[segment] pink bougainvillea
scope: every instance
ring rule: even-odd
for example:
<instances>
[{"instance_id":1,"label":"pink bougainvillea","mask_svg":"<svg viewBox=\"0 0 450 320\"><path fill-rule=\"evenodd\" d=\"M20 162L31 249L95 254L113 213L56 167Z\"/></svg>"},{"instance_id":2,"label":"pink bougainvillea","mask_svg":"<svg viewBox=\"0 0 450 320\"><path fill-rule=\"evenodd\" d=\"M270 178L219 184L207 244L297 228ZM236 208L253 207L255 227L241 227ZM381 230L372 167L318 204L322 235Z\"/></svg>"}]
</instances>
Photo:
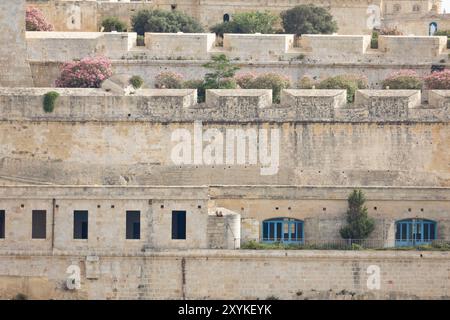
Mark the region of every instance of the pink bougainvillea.
<instances>
[{"instance_id":1,"label":"pink bougainvillea","mask_svg":"<svg viewBox=\"0 0 450 320\"><path fill-rule=\"evenodd\" d=\"M393 89L416 89L420 90L423 85L423 79L413 70L406 69L393 72L384 80L383 79L382 85L384 89L388 88Z\"/></svg>"},{"instance_id":2,"label":"pink bougainvillea","mask_svg":"<svg viewBox=\"0 0 450 320\"><path fill-rule=\"evenodd\" d=\"M43 14L40 10L34 7L27 7L26 12L26 30L29 31L53 31L54 29L53 25L47 22L46 19Z\"/></svg>"},{"instance_id":3,"label":"pink bougainvillea","mask_svg":"<svg viewBox=\"0 0 450 320\"><path fill-rule=\"evenodd\" d=\"M425 77L425 81L427 89L439 89L443 90L450 89L450 70L444 70L431 73L429 76Z\"/></svg>"},{"instance_id":4,"label":"pink bougainvillea","mask_svg":"<svg viewBox=\"0 0 450 320\"><path fill-rule=\"evenodd\" d=\"M66 63L62 66L60 75L56 82L56 87L85 88L99 88L102 82L112 75L112 69L110 60L105 57L88 57L78 61L74 61Z\"/></svg>"}]
</instances>

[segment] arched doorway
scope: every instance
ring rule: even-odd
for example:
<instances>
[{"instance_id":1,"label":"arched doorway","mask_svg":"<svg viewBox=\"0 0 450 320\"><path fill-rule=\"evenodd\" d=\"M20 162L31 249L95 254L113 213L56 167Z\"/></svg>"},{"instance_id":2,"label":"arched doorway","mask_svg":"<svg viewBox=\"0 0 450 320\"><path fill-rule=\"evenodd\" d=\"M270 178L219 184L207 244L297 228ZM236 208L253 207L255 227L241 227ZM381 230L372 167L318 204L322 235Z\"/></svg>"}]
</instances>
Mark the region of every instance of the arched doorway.
<instances>
[{"instance_id":1,"label":"arched doorway","mask_svg":"<svg viewBox=\"0 0 450 320\"><path fill-rule=\"evenodd\" d=\"M262 228L262 242L272 242L295 243L303 243L304 239L304 222L301 220L289 218L274 218L263 221Z\"/></svg>"},{"instance_id":2,"label":"arched doorway","mask_svg":"<svg viewBox=\"0 0 450 320\"><path fill-rule=\"evenodd\" d=\"M229 22L230 20L230 15L226 13L226 14L223 15L223 22Z\"/></svg>"},{"instance_id":3,"label":"arched doorway","mask_svg":"<svg viewBox=\"0 0 450 320\"><path fill-rule=\"evenodd\" d=\"M396 237L395 235L396 242L396 246L413 246L418 245L429 244L437 238L437 224L435 221L423 219L404 219L396 222Z\"/></svg>"}]
</instances>

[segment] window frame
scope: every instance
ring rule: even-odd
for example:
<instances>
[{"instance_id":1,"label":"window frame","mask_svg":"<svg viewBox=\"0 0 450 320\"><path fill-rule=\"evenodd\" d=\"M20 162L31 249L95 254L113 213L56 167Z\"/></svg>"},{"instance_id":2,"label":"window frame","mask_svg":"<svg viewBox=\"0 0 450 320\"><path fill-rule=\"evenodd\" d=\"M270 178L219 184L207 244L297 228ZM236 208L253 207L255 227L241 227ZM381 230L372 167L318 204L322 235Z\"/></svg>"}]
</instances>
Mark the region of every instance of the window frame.
<instances>
[{"instance_id":1,"label":"window frame","mask_svg":"<svg viewBox=\"0 0 450 320\"><path fill-rule=\"evenodd\" d=\"M46 240L47 238L47 210L32 210L32 224L31 239L34 240ZM39 237L35 236L35 227L34 229L35 223L34 225L35 219L35 214L41 214L43 213L44 215L44 230L43 228L44 235L43 237Z\"/></svg>"},{"instance_id":2,"label":"window frame","mask_svg":"<svg viewBox=\"0 0 450 320\"><path fill-rule=\"evenodd\" d=\"M407 219L399 220L395 222L395 246L398 247L425 245L430 244L434 241L438 239L437 228L437 222L432 220L425 219L419 218L413 218ZM427 233L429 239L424 239Z\"/></svg>"},{"instance_id":3,"label":"window frame","mask_svg":"<svg viewBox=\"0 0 450 320\"><path fill-rule=\"evenodd\" d=\"M125 224L125 239L128 240L141 240L142 236L141 219L141 211L139 210L128 210L126 211ZM129 229L128 227L129 221L129 216L133 214L137 214L138 216L139 229L138 230L138 237L135 237L135 233L134 224L135 222L133 218L133 225L131 225L131 236L133 237L129 237L129 232L128 234Z\"/></svg>"},{"instance_id":4,"label":"window frame","mask_svg":"<svg viewBox=\"0 0 450 320\"><path fill-rule=\"evenodd\" d=\"M89 211L87 210L74 210L73 213L73 240L82 240L84 241L89 239ZM86 215L86 222L85 220L86 226L86 236L84 239L83 234L83 224L81 224L81 229L80 231L81 237L79 238L76 237L76 215L78 214L82 214L85 213Z\"/></svg>"},{"instance_id":5,"label":"window frame","mask_svg":"<svg viewBox=\"0 0 450 320\"><path fill-rule=\"evenodd\" d=\"M283 217L279 217L277 218L273 218L267 219L262 222L261 238L262 242L267 243L288 243L300 244L304 243L304 221L299 219ZM294 232L290 229L293 227L294 228ZM291 236L295 233L295 237ZM281 235L280 237L279 232Z\"/></svg>"},{"instance_id":6,"label":"window frame","mask_svg":"<svg viewBox=\"0 0 450 320\"><path fill-rule=\"evenodd\" d=\"M172 210L171 233L171 239L174 240L187 240L187 211L185 210ZM182 231L180 235L180 216L181 218L181 222ZM177 219L175 219L175 216L177 216Z\"/></svg>"}]
</instances>

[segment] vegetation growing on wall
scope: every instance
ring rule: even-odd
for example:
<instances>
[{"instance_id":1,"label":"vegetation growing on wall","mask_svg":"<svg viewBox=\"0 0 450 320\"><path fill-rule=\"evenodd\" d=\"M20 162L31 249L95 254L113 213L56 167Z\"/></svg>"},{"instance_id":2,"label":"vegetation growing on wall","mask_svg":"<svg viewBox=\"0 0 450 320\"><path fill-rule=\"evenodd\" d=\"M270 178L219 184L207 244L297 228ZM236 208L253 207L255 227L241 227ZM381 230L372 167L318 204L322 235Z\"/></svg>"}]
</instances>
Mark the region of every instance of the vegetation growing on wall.
<instances>
[{"instance_id":1,"label":"vegetation growing on wall","mask_svg":"<svg viewBox=\"0 0 450 320\"><path fill-rule=\"evenodd\" d=\"M323 80L317 84L317 89L343 89L347 90L347 102L352 103L354 100L356 91L359 89L366 89L368 86L367 82L368 82L366 78L362 76L349 74L350 75L341 75L328 78Z\"/></svg>"},{"instance_id":2,"label":"vegetation growing on wall","mask_svg":"<svg viewBox=\"0 0 450 320\"><path fill-rule=\"evenodd\" d=\"M143 35L147 32L170 33L182 32L187 33L195 33L204 32L203 27L195 20L191 17L179 11L147 10L139 10L133 17L132 15L131 24L134 30L139 35Z\"/></svg>"},{"instance_id":3,"label":"vegetation growing on wall","mask_svg":"<svg viewBox=\"0 0 450 320\"><path fill-rule=\"evenodd\" d=\"M245 89L272 89L273 99L273 103L279 103L281 99L281 91L284 89L290 88L290 81L288 77L275 73L268 73L257 75L249 73L236 76L236 81L240 88Z\"/></svg>"},{"instance_id":4,"label":"vegetation growing on wall","mask_svg":"<svg viewBox=\"0 0 450 320\"><path fill-rule=\"evenodd\" d=\"M445 70L433 72L429 76L425 77L425 82L427 89L435 89L446 90L450 90L450 70L446 69Z\"/></svg>"},{"instance_id":5,"label":"vegetation growing on wall","mask_svg":"<svg viewBox=\"0 0 450 320\"><path fill-rule=\"evenodd\" d=\"M169 71L165 71L158 74L155 79L155 88L164 89L179 89L183 88L184 77L181 74Z\"/></svg>"},{"instance_id":6,"label":"vegetation growing on wall","mask_svg":"<svg viewBox=\"0 0 450 320\"><path fill-rule=\"evenodd\" d=\"M295 34L299 36L303 34L331 34L338 31L337 23L327 9L310 4L307 5L300 5L281 13L282 23L285 33L291 34Z\"/></svg>"},{"instance_id":7,"label":"vegetation growing on wall","mask_svg":"<svg viewBox=\"0 0 450 320\"><path fill-rule=\"evenodd\" d=\"M136 76L132 76L129 81L131 85L132 85L134 89L138 89L142 87L144 85L144 81L142 77L135 75Z\"/></svg>"},{"instance_id":8,"label":"vegetation growing on wall","mask_svg":"<svg viewBox=\"0 0 450 320\"><path fill-rule=\"evenodd\" d=\"M61 73L56 82L57 87L86 88L99 88L102 82L112 75L112 70L111 61L105 57L88 57L79 61L75 61L64 63L61 69Z\"/></svg>"},{"instance_id":9,"label":"vegetation growing on wall","mask_svg":"<svg viewBox=\"0 0 450 320\"><path fill-rule=\"evenodd\" d=\"M126 23L123 22L116 17L108 17L104 19L103 20L101 24L104 29L104 32L110 32L112 31L123 32L127 31L127 28Z\"/></svg>"},{"instance_id":10,"label":"vegetation growing on wall","mask_svg":"<svg viewBox=\"0 0 450 320\"><path fill-rule=\"evenodd\" d=\"M54 111L55 103L58 97L59 97L59 93L58 93L54 91L50 91L44 95L43 104L43 108L46 113L50 113Z\"/></svg>"},{"instance_id":11,"label":"vegetation growing on wall","mask_svg":"<svg viewBox=\"0 0 450 320\"><path fill-rule=\"evenodd\" d=\"M391 73L384 81L383 79L382 85L383 89L389 88L390 89L421 90L423 86L423 81L421 77L413 70L401 70L396 72Z\"/></svg>"},{"instance_id":12,"label":"vegetation growing on wall","mask_svg":"<svg viewBox=\"0 0 450 320\"><path fill-rule=\"evenodd\" d=\"M34 7L27 7L26 12L26 30L29 31L53 31L54 29L53 25L47 22L46 18L40 10Z\"/></svg>"},{"instance_id":13,"label":"vegetation growing on wall","mask_svg":"<svg viewBox=\"0 0 450 320\"><path fill-rule=\"evenodd\" d=\"M340 234L343 239L355 239L362 240L367 238L373 231L375 227L375 222L373 218L368 217L367 209L364 205L365 201L365 196L361 190L354 190L348 198L349 209L348 207L346 222L347 220L347 225L340 229Z\"/></svg>"},{"instance_id":14,"label":"vegetation growing on wall","mask_svg":"<svg viewBox=\"0 0 450 320\"><path fill-rule=\"evenodd\" d=\"M280 17L269 12L265 12L253 11L255 12L238 13L234 14L231 21L227 21L216 25L210 28L211 31L221 36L225 33L245 33L249 34L253 33L272 34L276 32L280 22Z\"/></svg>"}]
</instances>

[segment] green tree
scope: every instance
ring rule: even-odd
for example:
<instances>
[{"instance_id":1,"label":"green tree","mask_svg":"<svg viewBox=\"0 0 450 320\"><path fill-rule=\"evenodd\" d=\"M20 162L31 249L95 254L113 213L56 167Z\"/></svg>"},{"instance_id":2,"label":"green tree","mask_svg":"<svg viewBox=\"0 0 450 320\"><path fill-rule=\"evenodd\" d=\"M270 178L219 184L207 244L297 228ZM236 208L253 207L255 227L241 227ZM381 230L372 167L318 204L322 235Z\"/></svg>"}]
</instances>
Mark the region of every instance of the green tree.
<instances>
[{"instance_id":1,"label":"green tree","mask_svg":"<svg viewBox=\"0 0 450 320\"><path fill-rule=\"evenodd\" d=\"M324 8L309 4L307 5L300 5L286 11L282 12L281 16L282 20L282 23L285 33L298 35L307 34L330 34L336 32L338 29L336 21L334 21L333 16Z\"/></svg>"},{"instance_id":2,"label":"green tree","mask_svg":"<svg viewBox=\"0 0 450 320\"><path fill-rule=\"evenodd\" d=\"M139 35L143 35L147 32L170 33L182 32L189 33L195 33L204 32L203 27L195 20L191 17L178 11L149 10L145 9L139 11L132 17L131 22L134 31Z\"/></svg>"},{"instance_id":3,"label":"green tree","mask_svg":"<svg viewBox=\"0 0 450 320\"><path fill-rule=\"evenodd\" d=\"M263 12L253 11L255 12L238 13L233 15L232 21L224 22L211 27L211 31L219 35L223 36L224 33L253 33L272 34L277 31L277 26L279 23L280 18L277 16L269 12Z\"/></svg>"},{"instance_id":4,"label":"green tree","mask_svg":"<svg viewBox=\"0 0 450 320\"><path fill-rule=\"evenodd\" d=\"M341 228L340 232L342 239L366 239L374 229L375 223L373 218L368 217L367 209L364 205L365 201L365 196L361 190L354 190L348 198L349 208L347 212L347 225Z\"/></svg>"},{"instance_id":5,"label":"green tree","mask_svg":"<svg viewBox=\"0 0 450 320\"><path fill-rule=\"evenodd\" d=\"M223 54L212 56L212 61L208 62L202 66L210 70L205 76L205 89L231 89L236 87L236 82L230 78L232 78L235 76L236 71L240 69L238 66L232 65L229 59Z\"/></svg>"}]
</instances>

